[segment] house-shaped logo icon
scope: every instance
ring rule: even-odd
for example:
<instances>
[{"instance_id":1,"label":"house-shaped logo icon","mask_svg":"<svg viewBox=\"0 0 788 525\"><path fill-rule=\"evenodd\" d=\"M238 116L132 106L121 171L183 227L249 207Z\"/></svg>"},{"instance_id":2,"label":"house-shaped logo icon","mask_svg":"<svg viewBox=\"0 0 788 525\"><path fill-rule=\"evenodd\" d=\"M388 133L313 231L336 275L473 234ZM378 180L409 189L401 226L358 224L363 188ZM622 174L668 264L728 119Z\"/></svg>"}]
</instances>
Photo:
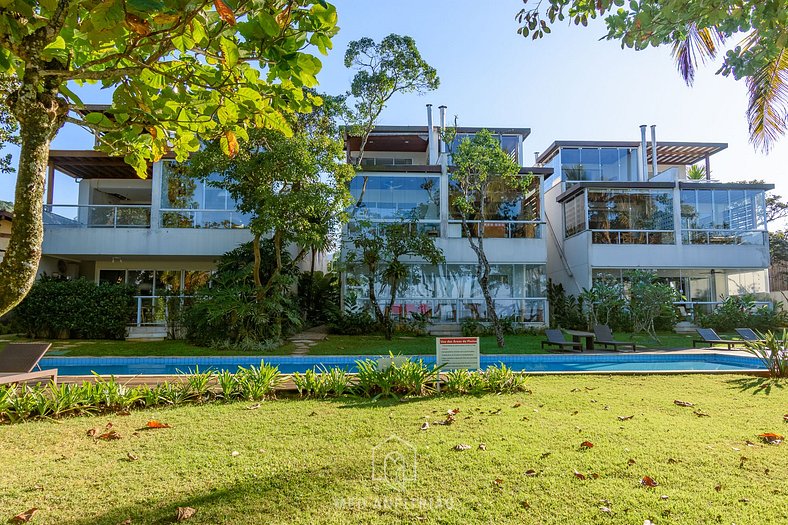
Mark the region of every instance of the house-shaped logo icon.
<instances>
[{"instance_id":1,"label":"house-shaped logo icon","mask_svg":"<svg viewBox=\"0 0 788 525\"><path fill-rule=\"evenodd\" d=\"M414 446L396 435L392 435L372 448L372 480L377 481L386 481L390 483L398 484L416 480L416 451Z\"/></svg>"}]
</instances>

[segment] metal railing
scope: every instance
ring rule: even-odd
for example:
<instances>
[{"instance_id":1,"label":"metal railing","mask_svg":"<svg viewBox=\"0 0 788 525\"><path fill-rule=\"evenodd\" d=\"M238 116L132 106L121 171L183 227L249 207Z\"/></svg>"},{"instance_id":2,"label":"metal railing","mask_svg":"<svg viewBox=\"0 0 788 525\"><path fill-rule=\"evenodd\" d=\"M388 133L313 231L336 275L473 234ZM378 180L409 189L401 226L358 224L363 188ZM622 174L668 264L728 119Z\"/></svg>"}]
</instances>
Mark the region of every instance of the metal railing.
<instances>
[{"instance_id":1,"label":"metal railing","mask_svg":"<svg viewBox=\"0 0 788 525\"><path fill-rule=\"evenodd\" d=\"M591 230L593 244L649 244L653 245L670 244L675 244L675 232L672 230L599 230Z\"/></svg>"},{"instance_id":2,"label":"metal railing","mask_svg":"<svg viewBox=\"0 0 788 525\"><path fill-rule=\"evenodd\" d=\"M722 244L725 245L766 245L767 232L762 230L742 230L720 229L682 229L682 243L692 245Z\"/></svg>"},{"instance_id":3,"label":"metal railing","mask_svg":"<svg viewBox=\"0 0 788 525\"><path fill-rule=\"evenodd\" d=\"M224 229L228 229L249 228L249 218L246 214L233 210L197 209L161 209L160 214L160 227L165 228L183 228Z\"/></svg>"},{"instance_id":4,"label":"metal railing","mask_svg":"<svg viewBox=\"0 0 788 525\"><path fill-rule=\"evenodd\" d=\"M467 319L473 319L482 321L487 319L487 308L483 298L463 299L448 298L439 299L402 298L396 300L391 312L394 318L404 320L410 318L412 314L428 315L433 322L440 323L458 323ZM496 312L499 317L506 317L522 323L547 323L548 317L548 307L546 298L494 298ZM355 303L364 308L370 308L369 298L358 298ZM380 306L389 305L386 298L378 298Z\"/></svg>"},{"instance_id":5,"label":"metal railing","mask_svg":"<svg viewBox=\"0 0 788 525\"><path fill-rule=\"evenodd\" d=\"M44 205L43 224L48 227L69 228L150 228L151 209L150 205Z\"/></svg>"}]
</instances>

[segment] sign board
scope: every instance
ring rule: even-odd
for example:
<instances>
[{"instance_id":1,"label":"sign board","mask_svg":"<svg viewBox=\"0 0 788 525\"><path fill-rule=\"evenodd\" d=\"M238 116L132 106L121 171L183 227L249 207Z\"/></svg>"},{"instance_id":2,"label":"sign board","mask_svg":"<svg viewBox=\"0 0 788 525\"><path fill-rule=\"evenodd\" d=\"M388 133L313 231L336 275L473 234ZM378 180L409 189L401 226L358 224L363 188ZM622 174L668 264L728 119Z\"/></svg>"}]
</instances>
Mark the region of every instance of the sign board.
<instances>
[{"instance_id":1,"label":"sign board","mask_svg":"<svg viewBox=\"0 0 788 525\"><path fill-rule=\"evenodd\" d=\"M436 340L436 364L445 370L464 369L480 369L480 360L479 337L438 337Z\"/></svg>"}]
</instances>

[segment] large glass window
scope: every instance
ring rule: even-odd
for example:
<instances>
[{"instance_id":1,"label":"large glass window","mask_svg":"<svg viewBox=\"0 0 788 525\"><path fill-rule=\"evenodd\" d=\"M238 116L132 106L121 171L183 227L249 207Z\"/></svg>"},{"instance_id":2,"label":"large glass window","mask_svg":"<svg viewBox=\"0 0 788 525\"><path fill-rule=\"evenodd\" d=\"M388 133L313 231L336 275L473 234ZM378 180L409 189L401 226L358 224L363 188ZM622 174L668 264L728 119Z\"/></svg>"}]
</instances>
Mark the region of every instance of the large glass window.
<instances>
[{"instance_id":1,"label":"large glass window","mask_svg":"<svg viewBox=\"0 0 788 525\"><path fill-rule=\"evenodd\" d=\"M765 191L759 190L731 189L686 189L681 191L681 218L683 243L688 244L764 244L766 224L765 215Z\"/></svg>"},{"instance_id":2,"label":"large glass window","mask_svg":"<svg viewBox=\"0 0 788 525\"><path fill-rule=\"evenodd\" d=\"M440 220L440 177L434 176L362 175L354 177L350 184L350 190L356 203L361 199L359 212L367 219L378 220L411 219L430 220Z\"/></svg>"},{"instance_id":3,"label":"large glass window","mask_svg":"<svg viewBox=\"0 0 788 525\"><path fill-rule=\"evenodd\" d=\"M561 170L566 181L632 181L637 179L637 150L632 148L562 148L560 156Z\"/></svg>"},{"instance_id":4,"label":"large glass window","mask_svg":"<svg viewBox=\"0 0 788 525\"><path fill-rule=\"evenodd\" d=\"M574 198L564 203L564 211L565 237L569 237L585 230L586 226L585 193L581 193Z\"/></svg>"},{"instance_id":5,"label":"large glass window","mask_svg":"<svg viewBox=\"0 0 788 525\"><path fill-rule=\"evenodd\" d=\"M501 147L516 163L520 163L518 151L519 151L519 135L495 135L499 140ZM448 144L448 151L452 152L456 151L460 143L465 139L471 139L475 135L471 133L458 133L453 141ZM449 157L449 162L451 165L451 157Z\"/></svg>"}]
</instances>

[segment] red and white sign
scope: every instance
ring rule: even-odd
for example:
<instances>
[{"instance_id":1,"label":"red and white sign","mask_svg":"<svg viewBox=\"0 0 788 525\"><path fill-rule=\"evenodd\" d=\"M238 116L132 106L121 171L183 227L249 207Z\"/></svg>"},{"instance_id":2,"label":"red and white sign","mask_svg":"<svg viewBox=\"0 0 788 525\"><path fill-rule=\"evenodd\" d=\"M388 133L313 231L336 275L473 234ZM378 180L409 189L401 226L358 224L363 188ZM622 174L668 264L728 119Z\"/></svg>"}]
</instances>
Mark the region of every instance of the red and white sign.
<instances>
[{"instance_id":1,"label":"red and white sign","mask_svg":"<svg viewBox=\"0 0 788 525\"><path fill-rule=\"evenodd\" d=\"M436 338L436 363L443 369L451 370L456 369L480 369L480 362L479 337L447 337L445 338Z\"/></svg>"}]
</instances>

